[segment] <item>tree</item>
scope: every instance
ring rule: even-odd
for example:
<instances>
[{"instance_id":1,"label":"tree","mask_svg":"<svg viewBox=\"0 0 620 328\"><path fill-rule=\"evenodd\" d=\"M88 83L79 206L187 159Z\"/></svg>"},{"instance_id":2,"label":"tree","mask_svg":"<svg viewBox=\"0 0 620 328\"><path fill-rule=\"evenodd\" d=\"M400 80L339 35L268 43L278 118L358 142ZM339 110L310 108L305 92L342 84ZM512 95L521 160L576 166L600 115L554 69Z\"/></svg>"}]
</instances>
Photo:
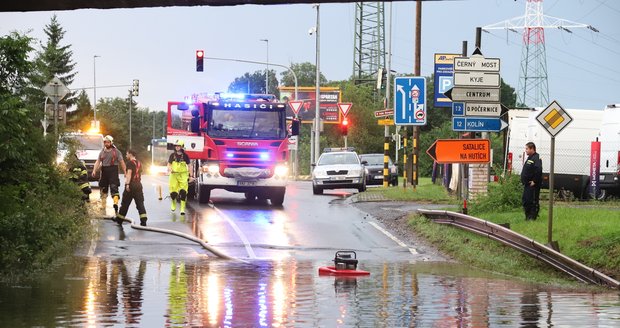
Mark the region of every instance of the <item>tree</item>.
<instances>
[{"instance_id":1,"label":"tree","mask_svg":"<svg viewBox=\"0 0 620 328\"><path fill-rule=\"evenodd\" d=\"M298 81L298 86L302 86L313 87L316 85L316 65L308 62L302 63L295 63L291 64L291 68L295 73L297 77ZM288 70L281 73L281 82L283 86L294 87L294 78L292 73ZM325 85L327 82L327 80L321 72L320 79L321 85Z\"/></svg>"},{"instance_id":2,"label":"tree","mask_svg":"<svg viewBox=\"0 0 620 328\"><path fill-rule=\"evenodd\" d=\"M44 31L47 37L46 43L41 45L41 49L38 53L35 61L37 71L33 79L34 86L39 89L41 88L54 77L58 77L65 86L69 87L72 83L77 73L74 70L76 64L72 59L73 52L70 49L72 45L61 45L65 32L58 22L56 15L53 15L49 24L45 26ZM71 94L61 101L69 106L74 103L73 95Z\"/></svg>"},{"instance_id":3,"label":"tree","mask_svg":"<svg viewBox=\"0 0 620 328\"><path fill-rule=\"evenodd\" d=\"M261 71L256 71L251 74L247 71L243 76L235 78L236 79L228 86L228 92L237 93L261 94L265 93L274 94L279 97L278 83L275 71L271 70L269 72L269 92L265 92L265 70Z\"/></svg>"},{"instance_id":4,"label":"tree","mask_svg":"<svg viewBox=\"0 0 620 328\"><path fill-rule=\"evenodd\" d=\"M76 110L71 112L67 112L67 125L69 129L74 130L87 130L90 126L91 119L93 116L93 111L88 95L83 89L75 99Z\"/></svg>"}]
</instances>

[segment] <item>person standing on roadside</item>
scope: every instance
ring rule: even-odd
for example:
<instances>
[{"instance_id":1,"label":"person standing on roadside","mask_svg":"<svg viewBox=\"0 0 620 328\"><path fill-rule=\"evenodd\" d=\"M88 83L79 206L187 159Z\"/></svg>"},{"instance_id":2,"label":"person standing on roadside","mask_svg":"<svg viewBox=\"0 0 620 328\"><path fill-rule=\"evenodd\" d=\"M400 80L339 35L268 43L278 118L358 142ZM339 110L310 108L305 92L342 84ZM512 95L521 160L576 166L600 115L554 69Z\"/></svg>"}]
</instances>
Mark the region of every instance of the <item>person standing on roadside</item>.
<instances>
[{"instance_id":1,"label":"person standing on roadside","mask_svg":"<svg viewBox=\"0 0 620 328\"><path fill-rule=\"evenodd\" d=\"M525 146L525 151L528 156L523 166L521 173L521 183L523 184L524 188L522 196L522 204L524 209L526 220L537 220L539 209L539 198L542 181L542 162L537 152L536 154L536 145L532 142L528 142Z\"/></svg>"},{"instance_id":2,"label":"person standing on roadside","mask_svg":"<svg viewBox=\"0 0 620 328\"><path fill-rule=\"evenodd\" d=\"M126 166L121 152L113 145L113 138L109 135L104 136L104 147L100 153L93 170L92 174L93 178L101 167L101 175L99 183L102 206L105 209L108 192L109 190L111 193L115 214L118 213L119 191L119 186L120 184L118 167L121 167L123 174L126 172Z\"/></svg>"},{"instance_id":3,"label":"person standing on roadside","mask_svg":"<svg viewBox=\"0 0 620 328\"><path fill-rule=\"evenodd\" d=\"M177 196L180 200L180 214L185 216L185 211L188 187L188 180L190 175L192 175L190 168L190 159L184 150L184 142L179 140L174 143L175 151L170 155L167 167L169 175L169 188L171 200L171 211L176 211L176 206Z\"/></svg>"},{"instance_id":4,"label":"person standing on roadside","mask_svg":"<svg viewBox=\"0 0 620 328\"><path fill-rule=\"evenodd\" d=\"M126 156L128 161L126 167L124 191L123 192L121 206L116 218L117 223L122 225L123 220L128 211L131 202L135 200L136 207L138 211L140 219L140 226L146 226L147 218L146 210L144 204L144 200L143 187L141 183L142 166L140 161L137 160L135 151L130 149L131 150L127 150Z\"/></svg>"}]
</instances>

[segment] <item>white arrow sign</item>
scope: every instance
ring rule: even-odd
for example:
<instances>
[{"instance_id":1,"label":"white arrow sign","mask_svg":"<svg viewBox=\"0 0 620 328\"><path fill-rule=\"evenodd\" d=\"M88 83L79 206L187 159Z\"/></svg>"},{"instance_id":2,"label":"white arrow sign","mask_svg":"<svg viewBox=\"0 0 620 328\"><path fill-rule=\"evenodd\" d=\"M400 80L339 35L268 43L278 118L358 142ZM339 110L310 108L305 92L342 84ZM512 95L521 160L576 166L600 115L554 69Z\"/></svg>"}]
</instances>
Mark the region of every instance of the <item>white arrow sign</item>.
<instances>
[{"instance_id":1,"label":"white arrow sign","mask_svg":"<svg viewBox=\"0 0 620 328\"><path fill-rule=\"evenodd\" d=\"M406 107L405 109L406 101L406 95L402 85L397 85L397 93L398 91L401 95L402 99L401 103L403 108L401 110L403 118L404 121L406 118Z\"/></svg>"}]
</instances>

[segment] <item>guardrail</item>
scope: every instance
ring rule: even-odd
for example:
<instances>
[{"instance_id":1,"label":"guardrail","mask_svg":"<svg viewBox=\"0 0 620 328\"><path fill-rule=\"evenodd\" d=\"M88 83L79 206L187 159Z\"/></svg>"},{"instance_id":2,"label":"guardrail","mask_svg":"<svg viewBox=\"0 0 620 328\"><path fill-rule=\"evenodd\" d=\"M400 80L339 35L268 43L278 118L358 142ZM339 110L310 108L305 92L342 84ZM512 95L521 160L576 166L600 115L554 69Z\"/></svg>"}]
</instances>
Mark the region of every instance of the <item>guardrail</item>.
<instances>
[{"instance_id":1,"label":"guardrail","mask_svg":"<svg viewBox=\"0 0 620 328\"><path fill-rule=\"evenodd\" d=\"M436 223L453 225L500 242L540 260L570 275L583 282L600 285L604 285L612 287L616 289L620 288L620 283L612 278L594 269L584 265L536 241L497 224L457 212L435 210L417 209L419 213L431 219Z\"/></svg>"}]
</instances>

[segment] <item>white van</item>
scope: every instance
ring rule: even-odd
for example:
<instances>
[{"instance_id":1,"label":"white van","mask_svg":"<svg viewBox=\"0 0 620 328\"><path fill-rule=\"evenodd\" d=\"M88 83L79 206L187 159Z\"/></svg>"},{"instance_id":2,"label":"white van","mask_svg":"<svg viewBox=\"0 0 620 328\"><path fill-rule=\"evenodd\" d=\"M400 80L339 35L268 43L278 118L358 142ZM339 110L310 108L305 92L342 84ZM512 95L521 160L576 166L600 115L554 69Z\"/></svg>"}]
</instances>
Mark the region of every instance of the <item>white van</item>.
<instances>
[{"instance_id":1,"label":"white van","mask_svg":"<svg viewBox=\"0 0 620 328\"><path fill-rule=\"evenodd\" d=\"M620 195L620 104L607 105L603 112L603 117L600 130L601 154L599 182L602 193L601 197L605 197L611 194Z\"/></svg>"},{"instance_id":2,"label":"white van","mask_svg":"<svg viewBox=\"0 0 620 328\"><path fill-rule=\"evenodd\" d=\"M103 141L103 134L93 134L76 132L74 133L68 133L61 136L59 142L58 148L57 163L63 162L71 146L75 145L76 149L76 153L79 159L85 162L87 168L89 180L98 180L100 176L93 177L91 175L96 161L100 153L104 146Z\"/></svg>"},{"instance_id":3,"label":"white van","mask_svg":"<svg viewBox=\"0 0 620 328\"><path fill-rule=\"evenodd\" d=\"M585 199L589 197L589 187L591 142L596 140L599 136L601 124L603 117L603 111L599 110L573 109L564 109L574 120L555 137L554 182L554 189L571 191L576 198ZM539 123L536 118L544 108L538 108L531 110L509 110L509 135L508 158L512 157L512 173L520 174L526 157L524 149L527 142L534 142L538 153L543 163L543 188L548 188L548 180L550 169L550 135Z\"/></svg>"}]
</instances>

